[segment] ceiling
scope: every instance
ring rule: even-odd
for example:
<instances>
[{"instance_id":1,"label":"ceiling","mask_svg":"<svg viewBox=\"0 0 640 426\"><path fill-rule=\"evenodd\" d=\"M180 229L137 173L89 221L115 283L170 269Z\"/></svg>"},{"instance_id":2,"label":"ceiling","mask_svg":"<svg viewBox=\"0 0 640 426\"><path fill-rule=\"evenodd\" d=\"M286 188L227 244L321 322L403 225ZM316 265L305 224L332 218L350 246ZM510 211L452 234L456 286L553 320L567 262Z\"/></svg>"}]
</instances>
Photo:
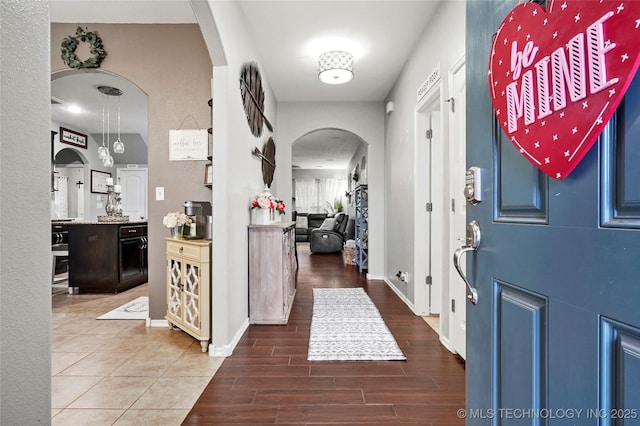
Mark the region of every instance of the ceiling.
<instances>
[{"instance_id":1,"label":"ceiling","mask_svg":"<svg viewBox=\"0 0 640 426\"><path fill-rule=\"evenodd\" d=\"M351 102L384 101L438 5L441 0L350 0L346 1L312 0L233 0L238 2L257 50L263 78L267 78L278 102ZM51 0L51 22L116 23L196 23L189 0ZM305 168L337 168L336 164L344 164L345 151L351 149L349 160L361 141L350 133L329 130L308 134L294 144L292 164ZM329 85L321 83L317 77L317 56L327 50L348 50L355 56L354 79L345 85Z\"/></svg>"}]
</instances>

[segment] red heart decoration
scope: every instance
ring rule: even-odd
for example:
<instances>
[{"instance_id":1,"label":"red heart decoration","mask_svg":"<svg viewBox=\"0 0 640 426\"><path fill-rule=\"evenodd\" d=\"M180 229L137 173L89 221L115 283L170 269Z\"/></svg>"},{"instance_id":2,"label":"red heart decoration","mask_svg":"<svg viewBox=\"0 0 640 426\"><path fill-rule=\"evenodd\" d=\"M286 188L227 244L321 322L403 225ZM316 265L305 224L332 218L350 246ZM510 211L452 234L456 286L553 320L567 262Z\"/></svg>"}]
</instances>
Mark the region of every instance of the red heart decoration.
<instances>
[{"instance_id":1,"label":"red heart decoration","mask_svg":"<svg viewBox=\"0 0 640 426\"><path fill-rule=\"evenodd\" d=\"M502 22L494 39L489 62L489 84L494 109L500 125L516 148L533 164L552 178L563 179L573 170L595 142L622 99L640 63L640 1L578 0L550 0L547 11L535 3L523 3L514 8Z\"/></svg>"}]
</instances>

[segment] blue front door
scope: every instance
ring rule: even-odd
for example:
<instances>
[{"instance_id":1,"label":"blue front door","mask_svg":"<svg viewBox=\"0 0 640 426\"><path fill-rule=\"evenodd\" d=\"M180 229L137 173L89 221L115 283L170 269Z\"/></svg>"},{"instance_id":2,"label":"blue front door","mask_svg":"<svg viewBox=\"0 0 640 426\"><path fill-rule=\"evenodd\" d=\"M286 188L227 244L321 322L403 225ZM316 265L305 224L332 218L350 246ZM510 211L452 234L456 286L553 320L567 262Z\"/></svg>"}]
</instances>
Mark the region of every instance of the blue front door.
<instances>
[{"instance_id":1,"label":"blue front door","mask_svg":"<svg viewBox=\"0 0 640 426\"><path fill-rule=\"evenodd\" d=\"M466 253L467 276L478 292L478 304L467 303L467 425L640 425L640 223L640 75L635 79L621 105L598 141L572 173L564 181L549 178L529 163L511 144L496 122L491 105L487 75L488 59L493 37L500 23L519 1L480 0L467 2L467 167L478 166L482 171L482 202L467 208L467 219L479 222L482 238L477 251Z\"/></svg>"}]
</instances>

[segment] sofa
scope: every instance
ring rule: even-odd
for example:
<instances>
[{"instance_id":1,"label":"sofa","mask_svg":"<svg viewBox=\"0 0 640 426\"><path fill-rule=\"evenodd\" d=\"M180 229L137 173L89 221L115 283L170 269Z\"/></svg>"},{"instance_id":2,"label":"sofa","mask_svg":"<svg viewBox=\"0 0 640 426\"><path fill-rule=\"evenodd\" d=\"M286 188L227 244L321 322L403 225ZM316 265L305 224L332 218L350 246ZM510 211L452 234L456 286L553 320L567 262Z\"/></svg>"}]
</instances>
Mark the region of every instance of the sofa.
<instances>
[{"instance_id":1,"label":"sofa","mask_svg":"<svg viewBox=\"0 0 640 426\"><path fill-rule=\"evenodd\" d=\"M310 251L313 253L334 253L342 251L345 240L345 233L348 222L348 216L344 213L338 213L332 218L327 218L319 228L314 229L309 232Z\"/></svg>"},{"instance_id":2,"label":"sofa","mask_svg":"<svg viewBox=\"0 0 640 426\"><path fill-rule=\"evenodd\" d=\"M295 229L295 234L296 242L308 242L310 233L311 231L320 227L324 221L329 215L326 213L300 213L293 211L292 220L296 222Z\"/></svg>"}]
</instances>

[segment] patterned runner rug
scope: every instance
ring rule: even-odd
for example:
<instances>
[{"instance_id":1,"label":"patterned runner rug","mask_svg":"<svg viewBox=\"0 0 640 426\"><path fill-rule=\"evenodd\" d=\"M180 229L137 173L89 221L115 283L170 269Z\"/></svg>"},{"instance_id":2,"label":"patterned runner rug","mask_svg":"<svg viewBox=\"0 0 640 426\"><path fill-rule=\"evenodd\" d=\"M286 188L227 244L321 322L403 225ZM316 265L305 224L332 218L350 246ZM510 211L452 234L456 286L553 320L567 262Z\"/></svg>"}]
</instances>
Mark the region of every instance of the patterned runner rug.
<instances>
[{"instance_id":1,"label":"patterned runner rug","mask_svg":"<svg viewBox=\"0 0 640 426\"><path fill-rule=\"evenodd\" d=\"M148 318L148 296L142 296L121 306L105 314L95 318L99 320L110 319L135 320Z\"/></svg>"},{"instance_id":2,"label":"patterned runner rug","mask_svg":"<svg viewBox=\"0 0 640 426\"><path fill-rule=\"evenodd\" d=\"M362 288L313 288L313 312L310 333L308 356L308 360L315 361L352 360L360 361L389 360L406 360L396 341L386 325L378 310Z\"/></svg>"}]
</instances>

